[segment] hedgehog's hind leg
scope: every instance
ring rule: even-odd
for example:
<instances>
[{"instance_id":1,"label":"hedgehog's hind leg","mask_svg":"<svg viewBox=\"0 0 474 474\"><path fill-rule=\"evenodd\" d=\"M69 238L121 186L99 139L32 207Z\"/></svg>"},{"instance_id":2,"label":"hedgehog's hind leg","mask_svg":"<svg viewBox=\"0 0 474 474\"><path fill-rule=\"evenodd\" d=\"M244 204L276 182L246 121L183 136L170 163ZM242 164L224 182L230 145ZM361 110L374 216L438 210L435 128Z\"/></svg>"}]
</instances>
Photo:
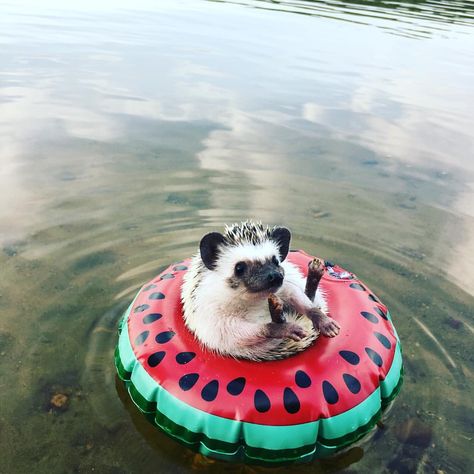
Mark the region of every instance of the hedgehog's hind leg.
<instances>
[{"instance_id":1,"label":"hedgehog's hind leg","mask_svg":"<svg viewBox=\"0 0 474 474\"><path fill-rule=\"evenodd\" d=\"M308 263L308 274L306 282L305 291L306 295L313 303L319 283L324 272L324 261L316 257Z\"/></svg>"}]
</instances>

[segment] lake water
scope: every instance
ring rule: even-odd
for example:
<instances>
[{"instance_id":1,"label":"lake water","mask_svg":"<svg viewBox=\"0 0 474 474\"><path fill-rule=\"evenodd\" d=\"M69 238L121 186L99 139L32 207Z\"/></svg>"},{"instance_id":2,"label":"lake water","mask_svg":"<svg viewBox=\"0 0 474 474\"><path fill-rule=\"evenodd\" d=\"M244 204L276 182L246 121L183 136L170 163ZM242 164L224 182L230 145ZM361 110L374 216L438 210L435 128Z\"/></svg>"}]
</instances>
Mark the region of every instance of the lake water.
<instances>
[{"instance_id":1,"label":"lake water","mask_svg":"<svg viewBox=\"0 0 474 474\"><path fill-rule=\"evenodd\" d=\"M139 286L167 265L193 253L202 234L248 217L291 227L294 246L334 261L357 273L391 309L404 349L406 377L402 393L373 435L336 458L294 468L291 472L465 473L472 469L474 421L473 401L474 215L474 3L469 1L187 1L153 1L46 2L0 1L0 419L1 473L127 472L268 472L261 468L222 464L193 454L150 426L131 404L116 378L113 361L117 322ZM57 393L67 396L55 404L50 399Z\"/></svg>"}]
</instances>

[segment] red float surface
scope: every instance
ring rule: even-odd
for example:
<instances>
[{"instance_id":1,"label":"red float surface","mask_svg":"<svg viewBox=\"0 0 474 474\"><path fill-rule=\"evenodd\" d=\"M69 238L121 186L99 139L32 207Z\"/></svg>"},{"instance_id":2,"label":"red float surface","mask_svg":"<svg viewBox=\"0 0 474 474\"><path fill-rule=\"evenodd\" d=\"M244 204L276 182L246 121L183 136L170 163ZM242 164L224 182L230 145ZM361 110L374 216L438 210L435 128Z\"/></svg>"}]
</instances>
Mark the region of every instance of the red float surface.
<instances>
[{"instance_id":1,"label":"red float surface","mask_svg":"<svg viewBox=\"0 0 474 474\"><path fill-rule=\"evenodd\" d=\"M134 302L127 322L130 342L138 361L159 385L190 406L221 417L266 425L286 425L303 423L334 416L349 410L363 401L378 388L391 366L397 341L391 322L386 318L387 308L376 299L365 284L356 279L339 279L325 272L320 285L326 296L330 314L341 326L340 334L334 338L319 337L311 347L301 353L286 359L277 361L253 362L218 356L202 347L185 326L182 316L180 296L181 285L189 260L169 267L141 289ZM307 264L313 257L299 251L289 253L288 260L300 267L303 274L307 275ZM270 403L265 412L258 411L255 405L255 393L262 390ZM226 387L231 381L245 378L245 385L239 395L230 394ZM179 382L184 375L196 382L185 391ZM341 352L347 357L348 351L356 355L357 364L348 362ZM308 376L301 378L301 370Z\"/></svg>"}]
</instances>

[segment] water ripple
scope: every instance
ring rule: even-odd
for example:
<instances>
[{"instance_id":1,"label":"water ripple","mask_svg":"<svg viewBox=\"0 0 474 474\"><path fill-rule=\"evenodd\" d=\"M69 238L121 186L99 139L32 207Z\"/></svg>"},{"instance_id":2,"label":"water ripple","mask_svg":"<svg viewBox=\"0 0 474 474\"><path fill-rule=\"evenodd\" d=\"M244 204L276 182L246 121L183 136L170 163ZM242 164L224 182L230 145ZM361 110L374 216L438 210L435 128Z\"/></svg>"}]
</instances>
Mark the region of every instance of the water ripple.
<instances>
[{"instance_id":1,"label":"water ripple","mask_svg":"<svg viewBox=\"0 0 474 474\"><path fill-rule=\"evenodd\" d=\"M391 34L409 38L424 38L439 34L449 34L453 25L464 27L474 27L474 7L471 1L434 1L430 0L413 2L407 1L380 1L376 2L357 0L350 1L346 0L340 1L309 0L305 1L297 0L278 1L266 0L249 0L247 1L223 1L223 3L231 3L248 6L258 9L300 14L314 16L331 20L346 21L356 24L376 26Z\"/></svg>"}]
</instances>

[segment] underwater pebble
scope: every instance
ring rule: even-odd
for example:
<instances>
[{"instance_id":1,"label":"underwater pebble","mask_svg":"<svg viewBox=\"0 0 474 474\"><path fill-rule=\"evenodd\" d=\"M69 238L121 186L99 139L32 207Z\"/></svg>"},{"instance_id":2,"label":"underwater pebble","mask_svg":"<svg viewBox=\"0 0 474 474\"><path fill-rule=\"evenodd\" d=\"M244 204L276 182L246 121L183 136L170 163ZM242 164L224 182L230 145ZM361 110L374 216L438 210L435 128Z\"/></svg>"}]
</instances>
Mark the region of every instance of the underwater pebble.
<instances>
[{"instance_id":1,"label":"underwater pebble","mask_svg":"<svg viewBox=\"0 0 474 474\"><path fill-rule=\"evenodd\" d=\"M55 409L57 411L63 411L67 410L69 402L69 398L66 394L62 393L54 393L51 398L50 401L50 407L51 409Z\"/></svg>"},{"instance_id":2,"label":"underwater pebble","mask_svg":"<svg viewBox=\"0 0 474 474\"><path fill-rule=\"evenodd\" d=\"M452 329L459 330L463 325L462 321L459 320L452 317L450 317L445 319L445 323L449 325Z\"/></svg>"}]
</instances>

